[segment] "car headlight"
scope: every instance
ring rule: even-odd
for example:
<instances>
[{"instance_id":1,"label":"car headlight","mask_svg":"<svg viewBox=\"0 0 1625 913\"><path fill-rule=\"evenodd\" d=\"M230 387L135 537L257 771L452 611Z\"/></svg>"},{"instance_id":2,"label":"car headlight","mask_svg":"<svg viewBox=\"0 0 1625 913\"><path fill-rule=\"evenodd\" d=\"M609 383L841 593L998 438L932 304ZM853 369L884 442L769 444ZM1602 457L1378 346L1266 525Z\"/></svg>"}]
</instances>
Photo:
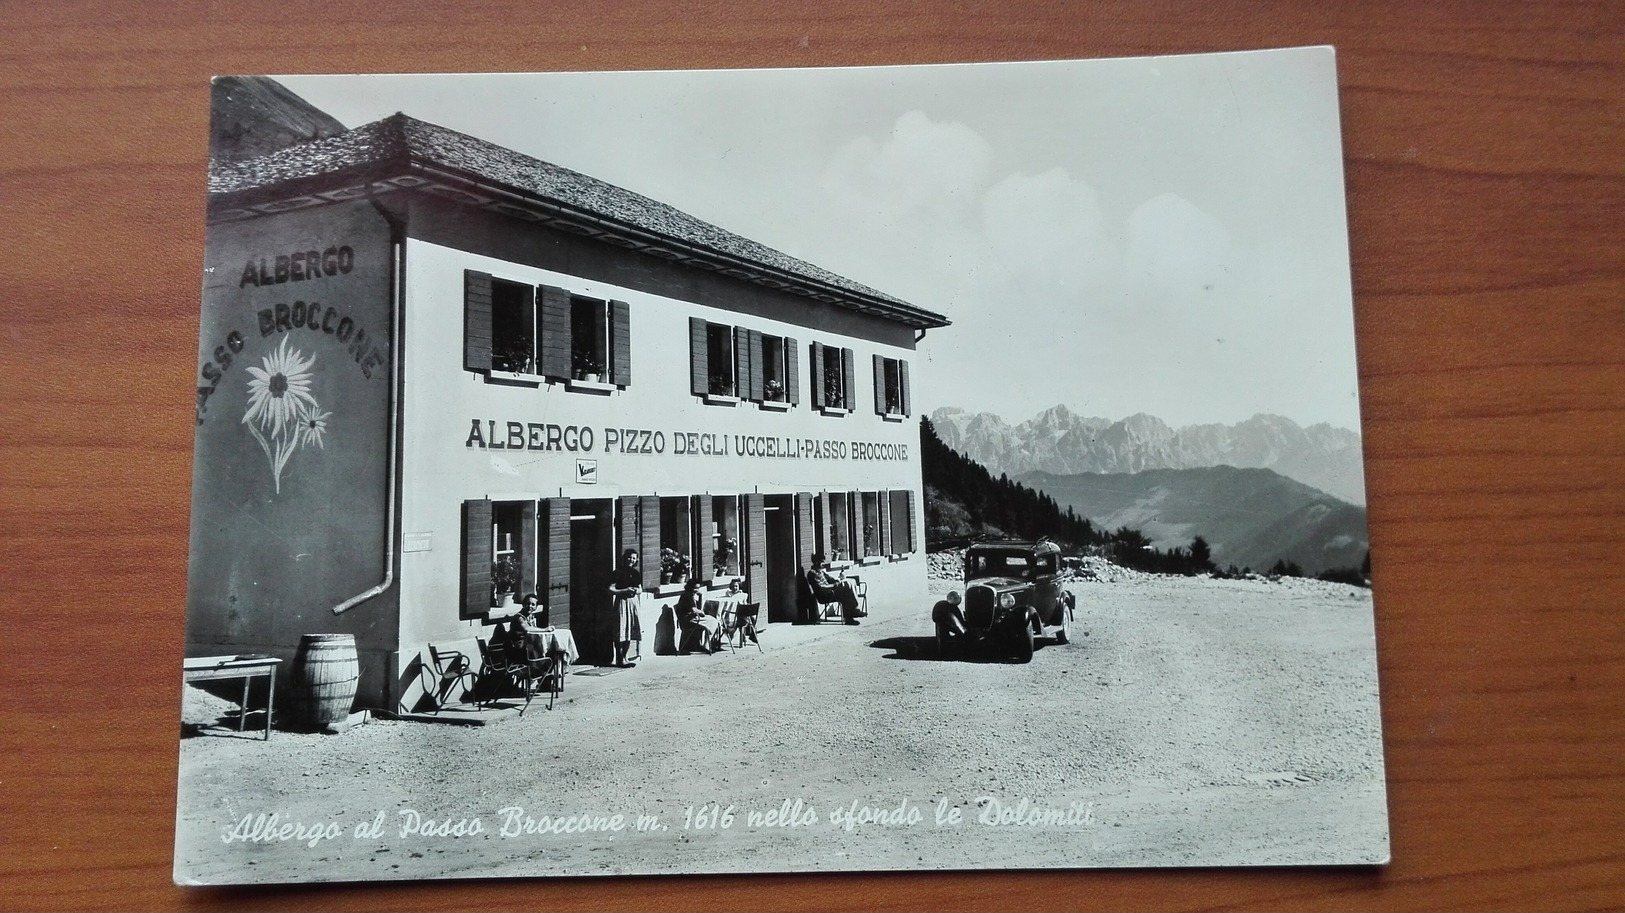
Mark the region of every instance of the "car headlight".
<instances>
[{"instance_id":1,"label":"car headlight","mask_svg":"<svg viewBox=\"0 0 1625 913\"><path fill-rule=\"evenodd\" d=\"M1014 595L1010 593L1000 595L998 603L1002 608L1007 609L1014 608L1016 601Z\"/></svg>"}]
</instances>

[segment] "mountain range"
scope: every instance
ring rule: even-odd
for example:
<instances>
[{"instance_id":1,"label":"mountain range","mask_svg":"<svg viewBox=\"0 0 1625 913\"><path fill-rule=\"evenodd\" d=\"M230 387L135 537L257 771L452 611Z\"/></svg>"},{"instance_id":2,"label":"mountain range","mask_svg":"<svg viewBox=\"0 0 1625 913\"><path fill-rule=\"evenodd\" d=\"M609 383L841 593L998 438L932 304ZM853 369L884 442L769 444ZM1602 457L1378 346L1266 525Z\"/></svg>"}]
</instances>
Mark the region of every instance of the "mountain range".
<instances>
[{"instance_id":1,"label":"mountain range","mask_svg":"<svg viewBox=\"0 0 1625 913\"><path fill-rule=\"evenodd\" d=\"M1210 544L1213 562L1222 568L1232 565L1266 571L1279 559L1296 563L1310 575L1329 569L1359 567L1368 547L1366 510L1268 469L1214 466L1189 469L1155 469L1132 473L1089 473L1061 476L1040 472L1023 473L1012 480L1046 493L1064 509L1069 507L1107 532L1126 526L1140 531L1159 549L1187 546L1197 534Z\"/></svg>"},{"instance_id":2,"label":"mountain range","mask_svg":"<svg viewBox=\"0 0 1625 913\"><path fill-rule=\"evenodd\" d=\"M1234 425L1200 424L1174 429L1157 417L1141 413L1117 420L1077 415L1060 404L1014 426L993 413L970 413L954 407L941 407L929 416L942 443L986 467L990 472L1014 477L1036 472L1062 477L1082 473L1131 473L1161 469L1189 469L1220 466L1268 469L1357 506L1365 503L1361 442L1359 433L1322 423L1305 428L1282 416L1261 414Z\"/></svg>"}]
</instances>

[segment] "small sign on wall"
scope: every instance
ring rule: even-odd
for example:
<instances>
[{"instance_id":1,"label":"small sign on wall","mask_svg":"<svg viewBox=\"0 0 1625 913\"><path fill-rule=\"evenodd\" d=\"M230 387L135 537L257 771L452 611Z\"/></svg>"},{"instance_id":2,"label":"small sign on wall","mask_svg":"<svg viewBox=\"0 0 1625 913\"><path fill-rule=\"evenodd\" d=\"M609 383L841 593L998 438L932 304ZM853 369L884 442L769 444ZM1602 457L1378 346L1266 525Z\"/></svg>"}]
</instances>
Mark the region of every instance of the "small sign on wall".
<instances>
[{"instance_id":1,"label":"small sign on wall","mask_svg":"<svg viewBox=\"0 0 1625 913\"><path fill-rule=\"evenodd\" d=\"M432 550L432 532L406 532L403 537L403 552L424 552Z\"/></svg>"},{"instance_id":2,"label":"small sign on wall","mask_svg":"<svg viewBox=\"0 0 1625 913\"><path fill-rule=\"evenodd\" d=\"M597 460L585 459L576 459L576 484L596 484L598 480L598 465Z\"/></svg>"}]
</instances>

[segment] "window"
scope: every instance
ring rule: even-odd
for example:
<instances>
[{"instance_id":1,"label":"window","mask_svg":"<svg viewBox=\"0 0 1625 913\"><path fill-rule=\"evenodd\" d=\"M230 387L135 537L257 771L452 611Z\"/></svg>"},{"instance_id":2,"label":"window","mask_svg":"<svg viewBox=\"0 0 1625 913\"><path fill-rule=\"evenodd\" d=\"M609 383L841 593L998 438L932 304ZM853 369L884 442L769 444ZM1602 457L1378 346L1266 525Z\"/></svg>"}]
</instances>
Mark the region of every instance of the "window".
<instances>
[{"instance_id":1,"label":"window","mask_svg":"<svg viewBox=\"0 0 1625 913\"><path fill-rule=\"evenodd\" d=\"M854 391L854 357L851 349L823 345L814 341L811 345L813 407L829 412L851 412L855 406Z\"/></svg>"},{"instance_id":2,"label":"window","mask_svg":"<svg viewBox=\"0 0 1625 913\"><path fill-rule=\"evenodd\" d=\"M711 529L707 531L712 551L712 576L735 576L741 573L738 512L738 497L730 496L711 496Z\"/></svg>"},{"instance_id":3,"label":"window","mask_svg":"<svg viewBox=\"0 0 1625 913\"><path fill-rule=\"evenodd\" d=\"M877 354L873 356L875 404L876 413L883 416L907 416L910 412L908 363L902 360L887 358Z\"/></svg>"},{"instance_id":4,"label":"window","mask_svg":"<svg viewBox=\"0 0 1625 913\"><path fill-rule=\"evenodd\" d=\"M849 493L838 492L828 494L829 508L828 514L829 550L828 558L832 561L855 558L852 546L852 498Z\"/></svg>"},{"instance_id":5,"label":"window","mask_svg":"<svg viewBox=\"0 0 1625 913\"><path fill-rule=\"evenodd\" d=\"M502 280L493 280L490 287L491 341L491 370L527 374L535 374L536 354L536 329L534 291L531 287Z\"/></svg>"},{"instance_id":6,"label":"window","mask_svg":"<svg viewBox=\"0 0 1625 913\"><path fill-rule=\"evenodd\" d=\"M691 393L701 397L738 399L783 409L799 403L798 356L795 339L771 335L743 327L712 323L699 318L690 318L691 366Z\"/></svg>"},{"instance_id":7,"label":"window","mask_svg":"<svg viewBox=\"0 0 1625 913\"><path fill-rule=\"evenodd\" d=\"M694 569L691 534L690 498L686 496L674 497L661 497L659 501L660 579L662 583L684 581Z\"/></svg>"},{"instance_id":8,"label":"window","mask_svg":"<svg viewBox=\"0 0 1625 913\"><path fill-rule=\"evenodd\" d=\"M463 502L464 563L463 586L463 618L483 617L494 609L535 590L537 579L537 503L533 501L492 501L483 499Z\"/></svg>"},{"instance_id":9,"label":"window","mask_svg":"<svg viewBox=\"0 0 1625 913\"><path fill-rule=\"evenodd\" d=\"M607 301L573 296L571 300L571 379L599 382L606 376L610 360L610 315Z\"/></svg>"},{"instance_id":10,"label":"window","mask_svg":"<svg viewBox=\"0 0 1625 913\"><path fill-rule=\"evenodd\" d=\"M695 396L739 396L738 369L734 363L733 328L719 323L709 323L692 316L689 320L689 341L692 349L691 378Z\"/></svg>"},{"instance_id":11,"label":"window","mask_svg":"<svg viewBox=\"0 0 1625 913\"><path fill-rule=\"evenodd\" d=\"M598 374L601 381L623 388L630 384L630 307L625 301L586 298L552 286L535 287L474 271L465 271L464 369L488 375L509 375L501 379L566 381Z\"/></svg>"},{"instance_id":12,"label":"window","mask_svg":"<svg viewBox=\"0 0 1625 913\"><path fill-rule=\"evenodd\" d=\"M863 557L877 556L881 554L881 524L879 492L861 492L861 507L862 525L861 544Z\"/></svg>"}]
</instances>

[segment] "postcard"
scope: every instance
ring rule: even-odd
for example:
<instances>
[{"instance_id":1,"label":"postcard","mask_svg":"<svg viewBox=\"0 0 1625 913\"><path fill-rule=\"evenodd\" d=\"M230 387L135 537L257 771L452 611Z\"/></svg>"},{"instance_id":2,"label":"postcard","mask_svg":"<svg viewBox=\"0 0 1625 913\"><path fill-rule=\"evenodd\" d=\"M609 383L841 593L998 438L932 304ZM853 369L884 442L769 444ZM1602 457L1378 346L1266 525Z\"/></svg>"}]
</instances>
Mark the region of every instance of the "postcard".
<instances>
[{"instance_id":1,"label":"postcard","mask_svg":"<svg viewBox=\"0 0 1625 913\"><path fill-rule=\"evenodd\" d=\"M795 70L219 77L213 85L174 878L186 885L574 875L1384 864L1389 849L1335 54L1321 47L1163 58Z\"/></svg>"}]
</instances>

